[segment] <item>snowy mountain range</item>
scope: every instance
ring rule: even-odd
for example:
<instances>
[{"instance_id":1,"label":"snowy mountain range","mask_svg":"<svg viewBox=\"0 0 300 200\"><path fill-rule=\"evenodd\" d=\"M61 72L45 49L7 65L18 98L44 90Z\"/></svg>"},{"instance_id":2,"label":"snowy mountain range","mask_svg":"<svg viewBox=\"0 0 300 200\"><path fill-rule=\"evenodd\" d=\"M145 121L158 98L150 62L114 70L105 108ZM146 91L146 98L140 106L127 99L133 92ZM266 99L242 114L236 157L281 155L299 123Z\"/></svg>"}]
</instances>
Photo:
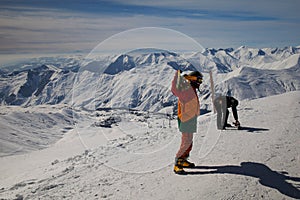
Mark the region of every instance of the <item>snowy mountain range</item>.
<instances>
[{"instance_id":1,"label":"snowy mountain range","mask_svg":"<svg viewBox=\"0 0 300 200\"><path fill-rule=\"evenodd\" d=\"M98 56L74 56L42 57L2 67L0 71L0 199L209 199L300 199L299 146L300 88L299 65L300 47L272 48L257 49L244 46L236 49L207 49L203 52L185 53L177 53L154 49L140 49L120 55ZM186 169L188 176L180 176L173 173L174 158L180 144L181 136L177 126L178 122L175 116L169 115L175 113L177 100L170 90L170 85L176 70L186 71L199 70L205 77L199 93L202 112L197 121L198 128L194 136L190 160L196 164L195 169ZM230 94L240 100L238 108L239 120L242 125L242 130L216 130L216 114L212 112L209 71L212 71L216 94ZM229 123L233 121L233 116L229 115Z\"/></svg>"},{"instance_id":2,"label":"snowy mountain range","mask_svg":"<svg viewBox=\"0 0 300 200\"><path fill-rule=\"evenodd\" d=\"M141 110L159 111L167 107L176 105L176 99L170 91L170 86L175 70L189 71L198 70L204 74L204 82L201 87L202 109L210 109L210 85L208 72L212 70L217 93L232 95L241 100L258 98L300 89L299 64L300 48L296 47L255 49L243 46L236 49L207 49L203 52L196 52L192 54L181 54L155 49L140 49L120 55L116 55L98 58L66 57L40 58L17 64L13 66L13 71L9 71L9 67L4 68L0 75L0 101L2 105L20 105L25 106L47 104L52 105L62 103L78 107L83 107L94 109L101 107L123 107Z\"/></svg>"}]
</instances>

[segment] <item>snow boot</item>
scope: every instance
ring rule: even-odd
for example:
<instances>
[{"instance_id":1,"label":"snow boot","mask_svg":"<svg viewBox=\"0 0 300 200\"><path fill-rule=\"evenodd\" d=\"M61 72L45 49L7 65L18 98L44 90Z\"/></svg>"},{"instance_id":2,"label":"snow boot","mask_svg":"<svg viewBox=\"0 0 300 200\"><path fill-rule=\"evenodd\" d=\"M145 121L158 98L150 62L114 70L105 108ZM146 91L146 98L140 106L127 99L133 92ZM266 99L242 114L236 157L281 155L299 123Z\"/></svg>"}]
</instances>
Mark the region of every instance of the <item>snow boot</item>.
<instances>
[{"instance_id":1,"label":"snow boot","mask_svg":"<svg viewBox=\"0 0 300 200\"><path fill-rule=\"evenodd\" d=\"M175 174L183 175L187 174L186 173L183 168L182 166L176 165L174 166L174 170L173 170Z\"/></svg>"},{"instance_id":2,"label":"snow boot","mask_svg":"<svg viewBox=\"0 0 300 200\"><path fill-rule=\"evenodd\" d=\"M195 164L191 162L190 163L187 159L179 158L178 159L176 165L181 166L183 168L194 168L195 166Z\"/></svg>"}]
</instances>

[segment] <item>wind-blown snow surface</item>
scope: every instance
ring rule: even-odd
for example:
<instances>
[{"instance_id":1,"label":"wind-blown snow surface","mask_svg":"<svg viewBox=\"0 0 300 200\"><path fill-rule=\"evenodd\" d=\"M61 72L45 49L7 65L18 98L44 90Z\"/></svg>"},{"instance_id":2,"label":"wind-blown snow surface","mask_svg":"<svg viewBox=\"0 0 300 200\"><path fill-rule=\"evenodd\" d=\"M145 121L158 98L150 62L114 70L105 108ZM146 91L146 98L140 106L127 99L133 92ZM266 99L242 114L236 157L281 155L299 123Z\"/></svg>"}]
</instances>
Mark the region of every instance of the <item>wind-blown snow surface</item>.
<instances>
[{"instance_id":1,"label":"wind-blown snow surface","mask_svg":"<svg viewBox=\"0 0 300 200\"><path fill-rule=\"evenodd\" d=\"M173 174L173 159L180 142L180 134L176 129L176 119L166 120L165 116L146 116L140 113L123 113L116 112L128 119L127 123L120 122L107 129L90 124L108 116L113 117L112 113L99 112L97 116L93 115L87 112L81 114L86 115L85 122L75 130L68 132L63 139L49 148L22 155L10 156L1 158L0 172L1 176L0 196L4 199L22 198L27 199L300 199L299 145L300 139L299 130L300 92L296 91L280 95L252 100L245 100L240 102L238 112L244 129L220 131L215 129L215 115L208 113L198 118L198 131L194 139L194 147L190 158L198 166L194 169L187 169L189 175L183 176ZM156 125L164 121L168 122L161 127ZM144 135L135 129L147 130ZM135 155L144 154L136 160ZM153 166L153 171L146 166ZM85 150L84 145L91 148ZM131 132L125 130L130 128ZM123 155L128 152L128 156ZM151 158L146 157L151 154Z\"/></svg>"}]
</instances>

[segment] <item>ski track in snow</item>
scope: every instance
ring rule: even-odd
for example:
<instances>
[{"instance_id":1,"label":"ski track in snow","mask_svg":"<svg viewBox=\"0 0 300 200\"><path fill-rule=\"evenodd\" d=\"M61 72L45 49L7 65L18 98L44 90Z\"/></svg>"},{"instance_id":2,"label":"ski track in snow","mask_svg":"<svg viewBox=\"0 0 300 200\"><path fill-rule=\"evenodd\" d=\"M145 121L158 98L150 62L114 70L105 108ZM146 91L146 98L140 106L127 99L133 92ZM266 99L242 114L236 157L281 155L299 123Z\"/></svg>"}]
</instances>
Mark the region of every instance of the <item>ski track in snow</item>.
<instances>
[{"instance_id":1,"label":"ski track in snow","mask_svg":"<svg viewBox=\"0 0 300 200\"><path fill-rule=\"evenodd\" d=\"M174 159L180 140L180 134L177 129L176 119L169 121L163 117L151 116L150 121L143 116L128 114L124 115L125 123L121 122L118 126L114 125L110 128L103 128L93 125L99 118L87 112L82 114L76 128L69 130L61 140L47 148L20 155L1 157L0 172L1 176L0 199L139 199L300 199L300 193L300 144L299 126L300 100L300 92L296 91L280 95L252 100L241 101L238 108L238 114L244 130L233 130L217 131L215 124L215 117L210 113L198 117L198 131L195 135L194 144L190 160L196 163L197 167L193 169L187 169L189 175L183 176L176 175L172 172ZM153 166L153 170L149 170L148 166ZM229 122L233 120L230 113ZM124 156L124 152L131 153ZM83 142L88 148L84 147Z\"/></svg>"}]
</instances>

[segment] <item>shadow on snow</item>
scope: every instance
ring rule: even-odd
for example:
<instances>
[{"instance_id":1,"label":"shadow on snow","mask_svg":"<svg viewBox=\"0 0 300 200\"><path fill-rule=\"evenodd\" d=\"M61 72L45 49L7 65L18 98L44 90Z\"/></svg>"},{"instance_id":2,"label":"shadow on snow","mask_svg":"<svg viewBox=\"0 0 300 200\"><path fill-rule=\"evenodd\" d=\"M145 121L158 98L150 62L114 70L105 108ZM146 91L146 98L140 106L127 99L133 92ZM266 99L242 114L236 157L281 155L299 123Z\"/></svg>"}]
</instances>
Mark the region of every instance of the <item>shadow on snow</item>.
<instances>
[{"instance_id":1,"label":"shadow on snow","mask_svg":"<svg viewBox=\"0 0 300 200\"><path fill-rule=\"evenodd\" d=\"M263 185L277 190L283 194L288 196L294 198L300 199L300 189L299 191L300 177L289 177L287 172L279 172L271 170L268 166L260 163L250 162L242 162L240 166L235 165L215 166L197 166L192 169L197 169L210 170L208 171L188 171L186 175L194 175L217 174L230 174L247 176L257 178L259 179L259 183ZM297 187L286 181L288 180L296 182Z\"/></svg>"},{"instance_id":2,"label":"shadow on snow","mask_svg":"<svg viewBox=\"0 0 300 200\"><path fill-rule=\"evenodd\" d=\"M261 128L249 127L241 126L240 129L238 129L235 127L226 127L227 130L244 130L248 132L255 133L257 132L258 133L262 131L268 131L270 130L265 128Z\"/></svg>"}]
</instances>

